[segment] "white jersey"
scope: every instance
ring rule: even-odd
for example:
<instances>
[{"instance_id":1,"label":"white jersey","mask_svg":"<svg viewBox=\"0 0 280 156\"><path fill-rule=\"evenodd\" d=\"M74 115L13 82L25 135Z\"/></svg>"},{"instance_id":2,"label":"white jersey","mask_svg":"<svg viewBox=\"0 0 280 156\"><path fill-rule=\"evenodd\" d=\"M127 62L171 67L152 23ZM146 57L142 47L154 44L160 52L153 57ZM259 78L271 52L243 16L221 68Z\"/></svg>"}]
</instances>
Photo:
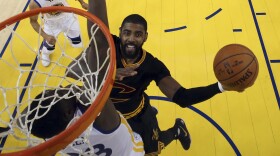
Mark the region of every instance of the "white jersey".
<instances>
[{"instance_id":1,"label":"white jersey","mask_svg":"<svg viewBox=\"0 0 280 156\"><path fill-rule=\"evenodd\" d=\"M121 119L121 123L114 131L108 132L103 132L99 130L93 126L91 126L83 133L71 144L61 151L62 153L75 156L76 155L81 155L114 156L142 156L145 154L143 146L143 141L139 134L133 132L131 128L128 124L125 118L120 114ZM81 115L81 111L77 110L76 115Z\"/></svg>"},{"instance_id":2,"label":"white jersey","mask_svg":"<svg viewBox=\"0 0 280 156\"><path fill-rule=\"evenodd\" d=\"M69 6L69 5L66 0L34 0L34 1L39 7L44 8L42 7L58 6ZM47 20L55 19L59 19L66 16L66 15L70 13L53 12L55 13L50 13L44 14L44 19Z\"/></svg>"},{"instance_id":3,"label":"white jersey","mask_svg":"<svg viewBox=\"0 0 280 156\"><path fill-rule=\"evenodd\" d=\"M46 34L51 35L56 37L62 32L64 32L64 35L69 38L75 38L80 36L80 28L78 19L75 14L71 13L59 12L53 12L51 13L47 13L43 15L44 25L44 30ZM34 1L39 7L44 8L42 7L59 6L69 6L69 5L66 0L34 0Z\"/></svg>"}]
</instances>

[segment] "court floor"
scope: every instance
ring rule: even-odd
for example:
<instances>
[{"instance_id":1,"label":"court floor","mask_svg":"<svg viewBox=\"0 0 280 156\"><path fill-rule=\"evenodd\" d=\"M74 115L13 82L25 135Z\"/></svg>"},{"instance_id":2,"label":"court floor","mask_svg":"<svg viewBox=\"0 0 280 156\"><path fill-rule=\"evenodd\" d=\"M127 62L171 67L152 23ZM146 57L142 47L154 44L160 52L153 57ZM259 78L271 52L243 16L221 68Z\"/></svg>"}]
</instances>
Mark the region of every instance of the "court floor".
<instances>
[{"instance_id":1,"label":"court floor","mask_svg":"<svg viewBox=\"0 0 280 156\"><path fill-rule=\"evenodd\" d=\"M236 155L253 156L280 156L280 150L280 49L280 0L234 0L202 0L198 1L190 0L122 0L118 1L112 0L107 0L108 15L111 33L118 35L118 29L124 17L133 13L139 13L147 19L149 36L144 48L163 61L170 70L173 77L186 88L206 85L216 82L213 70L213 60L216 52L226 44L237 43L245 45L251 49L257 57L260 69L258 77L254 85L242 93L226 92L218 95L207 101L183 109L166 99L153 82L147 90L153 105L159 109L158 118L160 127L163 131L174 125L175 119L180 118L184 119L190 132L192 140L191 148L185 152L179 142L173 142L162 151L162 156L182 156L186 155L201 156L232 156ZM0 16L1 21L12 15L26 10L29 0L11 0L0 2L0 9L5 10ZM0 67L0 77L1 85L10 85L17 79L9 69ZM0 57L9 57L6 52L9 45L9 35L1 32L0 45ZM27 21L26 23L20 23L16 28L32 40L32 34L36 35ZM20 63L30 65L24 68L30 68L34 63L35 55L28 55L23 52L18 55ZM72 7L80 7L78 2L68 0ZM22 83L27 76L23 76ZM57 53L54 57L61 55ZM1 145L7 143L2 141Z\"/></svg>"}]
</instances>

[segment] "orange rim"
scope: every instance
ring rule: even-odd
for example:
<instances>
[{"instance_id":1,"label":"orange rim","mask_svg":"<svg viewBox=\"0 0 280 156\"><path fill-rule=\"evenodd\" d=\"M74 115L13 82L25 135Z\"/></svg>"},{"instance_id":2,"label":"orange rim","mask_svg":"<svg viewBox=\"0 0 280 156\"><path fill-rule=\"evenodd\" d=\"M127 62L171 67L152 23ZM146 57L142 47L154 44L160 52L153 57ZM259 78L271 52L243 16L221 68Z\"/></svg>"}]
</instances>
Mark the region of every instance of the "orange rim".
<instances>
[{"instance_id":1,"label":"orange rim","mask_svg":"<svg viewBox=\"0 0 280 156\"><path fill-rule=\"evenodd\" d=\"M105 24L98 18L92 14L88 12L76 8L68 7L54 6L56 7L48 7L36 9L29 11L24 12L10 18L0 23L0 31L6 27L19 21L32 16L36 15L40 13L57 12L71 12L77 14L86 18L92 22L96 23L100 29L105 35L110 47L110 62L108 75L106 76L104 85L101 90L96 99L84 114L77 121L62 132L49 140L43 143L33 147L24 150L11 153L4 153L0 155L42 155L42 156L55 154L58 151L65 147L69 144L76 138L91 124L101 111L110 94L114 82L115 72L115 48L113 39L109 30Z\"/></svg>"}]
</instances>

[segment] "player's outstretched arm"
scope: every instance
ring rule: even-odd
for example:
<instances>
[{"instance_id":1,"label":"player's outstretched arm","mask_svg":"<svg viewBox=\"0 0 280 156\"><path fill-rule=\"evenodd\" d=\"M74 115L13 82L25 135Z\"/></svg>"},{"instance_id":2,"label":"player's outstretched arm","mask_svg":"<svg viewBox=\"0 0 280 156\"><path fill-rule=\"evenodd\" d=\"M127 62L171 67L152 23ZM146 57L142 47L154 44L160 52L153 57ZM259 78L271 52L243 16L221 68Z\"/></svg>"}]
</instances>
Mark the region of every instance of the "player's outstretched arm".
<instances>
[{"instance_id":1,"label":"player's outstretched arm","mask_svg":"<svg viewBox=\"0 0 280 156\"><path fill-rule=\"evenodd\" d=\"M187 89L181 86L175 79L170 76L167 76L160 81L158 85L161 91L169 98L174 102L180 106L182 107L186 107L195 104L202 102L211 98L215 95L222 92L223 90L219 84L218 82L207 86L193 88Z\"/></svg>"},{"instance_id":2,"label":"player's outstretched arm","mask_svg":"<svg viewBox=\"0 0 280 156\"><path fill-rule=\"evenodd\" d=\"M97 17L108 27L108 21L107 14L106 1L104 0L90 0L89 3L89 7L88 11ZM95 37L96 41L96 45L99 45L98 48L99 57L101 62L106 58L106 52L109 46L104 34L103 34L101 30L100 30L96 32ZM90 51L88 54L88 59L90 67L94 67L90 65L92 61L94 63L95 60L92 60L92 58L98 58L95 56L94 47L91 46L89 49ZM88 28L88 34L91 39L91 28L93 25L93 23L89 21L88 22L87 24ZM95 71L95 69L92 70ZM93 45L92 43L91 45Z\"/></svg>"},{"instance_id":3,"label":"player's outstretched arm","mask_svg":"<svg viewBox=\"0 0 280 156\"><path fill-rule=\"evenodd\" d=\"M89 0L89 9L88 11L96 16L109 28L107 13L106 2L105 0Z\"/></svg>"},{"instance_id":4,"label":"player's outstretched arm","mask_svg":"<svg viewBox=\"0 0 280 156\"><path fill-rule=\"evenodd\" d=\"M89 0L89 2L88 11L97 17L108 27L108 23L107 14L106 4L105 0ZM78 78L76 75L82 76L84 74L81 71L87 72L85 67L86 65L84 64L86 64L83 59L77 59L80 58L82 54L78 56L77 55L76 60L80 60L79 63L82 66L77 65L74 61L69 64L68 67L75 72L74 73L76 74L73 74L73 72L67 72L66 75L67 77L71 77L71 78L76 79ZM99 51L106 51L108 48L108 44L106 39L104 35L101 31L99 31L95 34L96 42L97 42L96 45L98 45ZM97 58L94 53L94 48L89 47L91 48L88 49L92 52L88 53L87 51L87 58L89 59L89 63L92 63L91 68L92 66L92 71L95 71L93 64L94 64L94 60L91 59L93 58ZM87 25L88 29L88 35L90 39L92 33L90 32L92 25L93 27L93 23L88 21ZM98 56L102 59L104 59L106 56L106 52L104 53L99 53L102 55Z\"/></svg>"},{"instance_id":5,"label":"player's outstretched arm","mask_svg":"<svg viewBox=\"0 0 280 156\"><path fill-rule=\"evenodd\" d=\"M95 122L95 124L103 130L107 130L106 131L115 129L119 124L120 122L120 117L110 99L108 99L101 113L98 117ZM107 27L108 25L107 12L106 8L106 4L105 0L90 0L89 3L89 12L93 14L103 21L103 22ZM98 47L98 53L99 57L98 57L100 62L104 62L105 59L107 55L107 50L109 46L107 41L103 33L99 30L95 35L96 40ZM88 64L92 71L96 71L96 64L94 58L97 58L95 50L96 49L92 46L95 44L91 44L89 48L88 55L87 60L88 58ZM102 75L104 75L106 71L105 69L101 69L98 76L105 77ZM88 21L88 31L90 32L93 23L92 23ZM91 33L89 33L90 38L91 37Z\"/></svg>"}]
</instances>

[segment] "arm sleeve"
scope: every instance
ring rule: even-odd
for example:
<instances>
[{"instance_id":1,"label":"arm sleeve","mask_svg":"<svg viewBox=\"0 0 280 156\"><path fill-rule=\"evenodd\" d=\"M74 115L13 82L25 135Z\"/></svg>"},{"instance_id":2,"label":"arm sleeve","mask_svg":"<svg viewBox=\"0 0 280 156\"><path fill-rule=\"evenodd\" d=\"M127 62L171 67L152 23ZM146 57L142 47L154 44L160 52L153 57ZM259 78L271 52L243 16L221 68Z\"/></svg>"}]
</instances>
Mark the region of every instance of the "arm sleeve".
<instances>
[{"instance_id":1,"label":"arm sleeve","mask_svg":"<svg viewBox=\"0 0 280 156\"><path fill-rule=\"evenodd\" d=\"M173 97L172 101L184 108L194 104L202 102L209 99L215 95L221 92L218 85L218 82L207 86L194 88L188 89L186 89L182 87L177 90Z\"/></svg>"}]
</instances>

